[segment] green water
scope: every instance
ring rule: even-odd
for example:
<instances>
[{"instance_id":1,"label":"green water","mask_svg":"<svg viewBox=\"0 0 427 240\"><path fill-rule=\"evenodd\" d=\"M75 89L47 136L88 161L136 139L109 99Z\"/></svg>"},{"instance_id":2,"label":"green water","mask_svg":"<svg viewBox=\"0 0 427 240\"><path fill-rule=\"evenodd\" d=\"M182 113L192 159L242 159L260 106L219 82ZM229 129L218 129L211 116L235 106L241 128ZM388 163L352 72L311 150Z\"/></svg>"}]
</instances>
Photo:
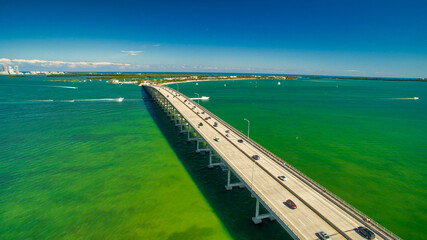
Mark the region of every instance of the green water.
<instances>
[{"instance_id":1,"label":"green water","mask_svg":"<svg viewBox=\"0 0 427 240\"><path fill-rule=\"evenodd\" d=\"M276 222L267 222L256 226L251 223L255 203L246 190L225 191L226 174L219 169L207 169L207 155L194 154L194 143L187 144L185 139L152 102L140 100L147 95L137 86L120 86L97 82L74 83L51 82L45 77L10 78L0 75L0 235L0 239L290 239ZM339 80L331 82L317 81L282 81L280 86L274 81L238 81L190 83L180 84L180 90L189 96L195 96L194 92L211 97L211 101L201 102L204 106L246 134L247 125L243 118L251 120L251 137L400 236L406 239L427 239L427 233L422 229L427 221L425 172L427 155L427 87L426 83ZM125 97L123 102L98 100ZM409 98L417 96L420 100L393 98ZM78 89L57 87L70 85Z\"/></svg>"}]
</instances>

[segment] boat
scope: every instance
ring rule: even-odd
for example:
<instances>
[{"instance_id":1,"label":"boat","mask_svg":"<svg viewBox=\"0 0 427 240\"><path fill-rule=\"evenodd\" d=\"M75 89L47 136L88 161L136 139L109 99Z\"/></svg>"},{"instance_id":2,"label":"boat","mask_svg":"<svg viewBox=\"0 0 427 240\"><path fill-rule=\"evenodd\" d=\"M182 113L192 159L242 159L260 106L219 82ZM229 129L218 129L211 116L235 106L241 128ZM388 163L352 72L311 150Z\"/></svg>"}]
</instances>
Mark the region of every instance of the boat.
<instances>
[{"instance_id":1,"label":"boat","mask_svg":"<svg viewBox=\"0 0 427 240\"><path fill-rule=\"evenodd\" d=\"M125 99L122 97L121 97L117 99L117 102L121 102Z\"/></svg>"},{"instance_id":2,"label":"boat","mask_svg":"<svg viewBox=\"0 0 427 240\"><path fill-rule=\"evenodd\" d=\"M419 97L415 97L412 99L417 100L419 99Z\"/></svg>"},{"instance_id":3,"label":"boat","mask_svg":"<svg viewBox=\"0 0 427 240\"><path fill-rule=\"evenodd\" d=\"M192 100L209 100L210 98L211 97L203 96L199 98L189 98Z\"/></svg>"},{"instance_id":4,"label":"boat","mask_svg":"<svg viewBox=\"0 0 427 240\"><path fill-rule=\"evenodd\" d=\"M278 86L279 85L282 83L278 82Z\"/></svg>"}]
</instances>

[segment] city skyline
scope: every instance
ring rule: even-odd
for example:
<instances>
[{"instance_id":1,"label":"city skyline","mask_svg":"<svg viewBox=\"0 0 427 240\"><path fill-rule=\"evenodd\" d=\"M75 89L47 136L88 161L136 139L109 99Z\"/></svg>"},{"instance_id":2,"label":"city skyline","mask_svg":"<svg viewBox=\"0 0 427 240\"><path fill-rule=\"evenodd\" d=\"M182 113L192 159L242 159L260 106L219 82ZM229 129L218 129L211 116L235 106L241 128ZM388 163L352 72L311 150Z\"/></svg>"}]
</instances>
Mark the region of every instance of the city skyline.
<instances>
[{"instance_id":1,"label":"city skyline","mask_svg":"<svg viewBox=\"0 0 427 240\"><path fill-rule=\"evenodd\" d=\"M355 76L388 77L427 77L427 45L425 41L427 34L427 21L424 16L427 6L426 1L362 1L354 2L328 1L319 2L315 1L296 2L284 1L235 1L231 2L219 1L214 3L185 1L176 2L172 1L149 2L125 1L120 4L107 2L102 5L95 1L66 3L58 2L23 2L18 9L23 14L16 14L14 2L4 2L0 7L0 20L5 23L0 41L0 64L18 65L21 71L43 70L48 71L176 72L215 72Z\"/></svg>"}]
</instances>

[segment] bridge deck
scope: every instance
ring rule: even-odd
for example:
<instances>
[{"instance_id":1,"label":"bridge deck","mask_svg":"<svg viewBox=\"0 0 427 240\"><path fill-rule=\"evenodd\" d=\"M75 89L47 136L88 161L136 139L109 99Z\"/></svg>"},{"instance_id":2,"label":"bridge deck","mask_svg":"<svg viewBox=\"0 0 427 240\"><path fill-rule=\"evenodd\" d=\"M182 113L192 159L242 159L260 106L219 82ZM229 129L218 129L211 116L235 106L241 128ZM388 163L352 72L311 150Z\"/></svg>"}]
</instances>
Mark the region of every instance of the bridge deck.
<instances>
[{"instance_id":1,"label":"bridge deck","mask_svg":"<svg viewBox=\"0 0 427 240\"><path fill-rule=\"evenodd\" d=\"M246 186L275 217L278 222L286 229L294 234L293 238L306 239L319 239L315 234L323 230L333 239L365 239L353 229L362 226L368 227L376 233L376 239L395 239L380 228L363 220L360 216L336 202L310 183L299 176L290 168L282 165L246 140L242 144L237 141L242 138L240 133L230 131L230 137L227 137L225 131L230 129L219 121L217 128L213 125L216 119L212 118L208 120L203 119L209 116L208 113L202 114L196 114L203 111L198 105L179 93L169 88L161 86L147 87L153 88L175 108L214 151L219 155ZM291 209L283 203L289 198L297 204L297 209ZM282 175L287 177L287 181L281 181L277 177ZM255 161L250 157L257 154L261 158ZM215 137L220 137L220 141L215 141ZM202 122L203 126L197 127Z\"/></svg>"}]
</instances>

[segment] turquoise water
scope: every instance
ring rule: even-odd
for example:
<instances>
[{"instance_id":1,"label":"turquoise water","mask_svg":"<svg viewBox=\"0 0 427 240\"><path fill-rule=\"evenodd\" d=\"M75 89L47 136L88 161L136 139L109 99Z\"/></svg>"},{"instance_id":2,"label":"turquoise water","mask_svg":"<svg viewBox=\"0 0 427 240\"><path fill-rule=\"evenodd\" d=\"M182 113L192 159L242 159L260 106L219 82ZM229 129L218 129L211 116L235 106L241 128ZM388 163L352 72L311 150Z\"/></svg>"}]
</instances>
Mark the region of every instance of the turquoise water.
<instances>
[{"instance_id":1,"label":"turquoise water","mask_svg":"<svg viewBox=\"0 0 427 240\"><path fill-rule=\"evenodd\" d=\"M188 144L168 120L152 102L140 100L146 94L137 86L118 86L95 81L82 83L51 82L45 77L11 78L0 75L0 220L0 239L290 239L276 222L267 222L256 226L251 223L255 203L246 190L225 191L226 174L219 169L207 169L207 155L194 154L194 144ZM247 132L246 117L251 121L251 137L350 203L405 239L427 239L423 226L426 221L426 193L425 174L427 154L427 84L419 82L395 82L340 80L334 81L281 81L281 86L272 80L256 81L240 81L187 83L180 84L180 90L188 96L195 96L195 91L212 99L201 104L243 132ZM105 100L125 97L123 102ZM419 100L408 99L417 96Z\"/></svg>"}]
</instances>

